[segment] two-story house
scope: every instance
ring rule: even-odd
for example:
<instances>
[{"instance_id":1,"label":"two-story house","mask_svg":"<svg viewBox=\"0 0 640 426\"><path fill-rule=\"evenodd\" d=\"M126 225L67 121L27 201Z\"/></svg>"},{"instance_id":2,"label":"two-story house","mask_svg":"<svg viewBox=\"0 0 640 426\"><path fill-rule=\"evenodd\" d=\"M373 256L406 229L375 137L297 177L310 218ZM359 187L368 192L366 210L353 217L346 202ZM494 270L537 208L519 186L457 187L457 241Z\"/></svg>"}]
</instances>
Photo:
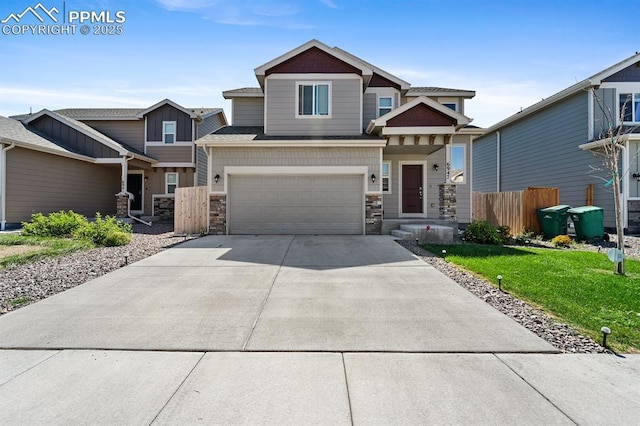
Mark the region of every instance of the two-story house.
<instances>
[{"instance_id":1,"label":"two-story house","mask_svg":"<svg viewBox=\"0 0 640 426\"><path fill-rule=\"evenodd\" d=\"M30 219L31 214L39 212L46 213L61 210L73 210L91 217L97 212L105 214L116 214L120 217L133 216L171 218L175 188L206 183L207 158L203 150L196 147L194 140L227 124L222 109L206 108L185 108L167 99L147 108L128 109L100 108L64 109L55 111L43 110L37 113L8 118L0 117L0 196L2 201L0 215L3 225L16 224Z\"/></svg>"},{"instance_id":2,"label":"two-story house","mask_svg":"<svg viewBox=\"0 0 640 426\"><path fill-rule=\"evenodd\" d=\"M473 144L474 191L487 192L516 191L532 186L547 186L560 188L560 203L576 207L591 203L604 209L604 223L606 227L615 228L615 212L612 188L600 151L603 144L610 143L605 136L610 126L616 131L621 125L623 135L621 139L624 149L620 160L621 194L623 202L624 227L630 232L640 232L640 168L638 160L640 147L640 54L636 54L525 109L488 128L485 135L476 139Z\"/></svg>"},{"instance_id":3,"label":"two-story house","mask_svg":"<svg viewBox=\"0 0 640 426\"><path fill-rule=\"evenodd\" d=\"M210 195L210 232L221 234L281 234L285 233L328 234L373 234L386 233L403 221L470 222L471 140L482 133L481 129L468 126L471 120L464 115L464 102L476 95L473 91L426 87L411 87L409 83L338 48L333 48L313 39L254 70L259 86L225 91L224 98L232 100L233 124L196 140L209 157L208 184Z\"/></svg>"}]
</instances>

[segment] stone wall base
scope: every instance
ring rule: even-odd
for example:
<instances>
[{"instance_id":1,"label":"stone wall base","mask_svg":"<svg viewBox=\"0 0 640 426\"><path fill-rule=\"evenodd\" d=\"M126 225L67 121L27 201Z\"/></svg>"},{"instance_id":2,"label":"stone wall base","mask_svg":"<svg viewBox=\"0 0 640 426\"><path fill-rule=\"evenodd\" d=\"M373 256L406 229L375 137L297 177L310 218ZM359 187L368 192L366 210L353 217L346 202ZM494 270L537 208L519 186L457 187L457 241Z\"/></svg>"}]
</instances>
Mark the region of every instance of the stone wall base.
<instances>
[{"instance_id":1,"label":"stone wall base","mask_svg":"<svg viewBox=\"0 0 640 426\"><path fill-rule=\"evenodd\" d=\"M439 220L457 220L456 184L439 184Z\"/></svg>"},{"instance_id":2,"label":"stone wall base","mask_svg":"<svg viewBox=\"0 0 640 426\"><path fill-rule=\"evenodd\" d=\"M210 195L209 202L209 234L218 235L226 235L226 195Z\"/></svg>"},{"instance_id":3,"label":"stone wall base","mask_svg":"<svg viewBox=\"0 0 640 426\"><path fill-rule=\"evenodd\" d=\"M365 196L365 235L381 235L382 229L382 196L378 194L369 194Z\"/></svg>"},{"instance_id":4,"label":"stone wall base","mask_svg":"<svg viewBox=\"0 0 640 426\"><path fill-rule=\"evenodd\" d=\"M175 197L153 197L153 215L161 218L161 220L172 221L174 220L175 204Z\"/></svg>"}]
</instances>

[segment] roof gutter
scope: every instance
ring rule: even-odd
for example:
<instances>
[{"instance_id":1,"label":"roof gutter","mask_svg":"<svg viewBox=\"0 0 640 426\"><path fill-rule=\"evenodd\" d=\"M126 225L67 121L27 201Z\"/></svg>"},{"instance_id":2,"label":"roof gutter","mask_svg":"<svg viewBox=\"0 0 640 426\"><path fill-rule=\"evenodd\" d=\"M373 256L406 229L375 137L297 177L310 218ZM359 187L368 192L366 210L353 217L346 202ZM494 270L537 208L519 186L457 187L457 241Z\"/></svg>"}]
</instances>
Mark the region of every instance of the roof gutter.
<instances>
[{"instance_id":1,"label":"roof gutter","mask_svg":"<svg viewBox=\"0 0 640 426\"><path fill-rule=\"evenodd\" d=\"M3 146L0 150L0 188L1 193L0 214L1 219L0 222L0 230L5 232L6 228L6 179L7 175L6 170L6 152L12 149L17 145L13 142L8 146Z\"/></svg>"}]
</instances>

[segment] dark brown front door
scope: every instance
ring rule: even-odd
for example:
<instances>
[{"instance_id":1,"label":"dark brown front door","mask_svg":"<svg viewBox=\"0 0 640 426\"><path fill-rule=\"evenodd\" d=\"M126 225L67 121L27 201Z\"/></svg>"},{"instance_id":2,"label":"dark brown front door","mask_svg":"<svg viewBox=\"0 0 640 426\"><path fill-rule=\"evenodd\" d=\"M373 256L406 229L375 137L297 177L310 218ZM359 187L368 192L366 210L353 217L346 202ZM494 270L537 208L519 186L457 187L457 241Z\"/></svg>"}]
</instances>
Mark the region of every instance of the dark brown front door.
<instances>
[{"instance_id":1,"label":"dark brown front door","mask_svg":"<svg viewBox=\"0 0 640 426\"><path fill-rule=\"evenodd\" d=\"M423 165L402 165L402 213L423 213Z\"/></svg>"}]
</instances>

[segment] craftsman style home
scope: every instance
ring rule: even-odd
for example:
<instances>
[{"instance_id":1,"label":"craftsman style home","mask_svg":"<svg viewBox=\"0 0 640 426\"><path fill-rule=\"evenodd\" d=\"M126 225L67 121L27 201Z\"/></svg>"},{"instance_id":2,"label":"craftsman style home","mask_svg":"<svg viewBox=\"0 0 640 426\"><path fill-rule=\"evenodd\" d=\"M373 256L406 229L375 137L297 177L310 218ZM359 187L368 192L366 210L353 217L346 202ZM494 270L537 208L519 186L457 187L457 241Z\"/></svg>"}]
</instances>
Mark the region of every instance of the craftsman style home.
<instances>
[{"instance_id":1,"label":"craftsman style home","mask_svg":"<svg viewBox=\"0 0 640 426\"><path fill-rule=\"evenodd\" d=\"M613 193L599 153L604 143L610 143L605 136L609 128L617 129L621 126L623 149L621 168L624 227L631 232L640 232L640 168L638 160L640 148L640 54L636 54L539 102L488 128L485 135L474 140L472 162L474 170L473 191L485 192L516 191L532 186L547 186L560 188L560 203L576 207L591 203L604 209L605 227L615 227Z\"/></svg>"},{"instance_id":2,"label":"craftsman style home","mask_svg":"<svg viewBox=\"0 0 640 426\"><path fill-rule=\"evenodd\" d=\"M464 115L465 101L475 96L474 91L429 87L411 87L409 83L336 47L332 48L316 40L312 40L255 69L258 86L225 91L224 98L232 100L233 123L198 139L195 144L204 149L208 158L208 186L210 193L210 232L221 234L278 234L293 233L316 234L385 234L403 222L436 223L470 222L471 141L482 133L481 129L469 126L471 119Z\"/></svg>"},{"instance_id":3,"label":"craftsman style home","mask_svg":"<svg viewBox=\"0 0 640 426\"><path fill-rule=\"evenodd\" d=\"M209 133L226 124L226 119L221 109L204 108L192 109L183 107L167 99L148 108L128 109L66 109L54 111L44 110L37 113L8 118L0 117L0 218L3 230L7 224L16 224L30 219L31 214L39 212L46 213L70 209L91 217L97 212L139 219L146 216L169 218L172 214L175 188L206 183L207 157L201 149L197 149L194 142L198 137Z\"/></svg>"}]
</instances>

